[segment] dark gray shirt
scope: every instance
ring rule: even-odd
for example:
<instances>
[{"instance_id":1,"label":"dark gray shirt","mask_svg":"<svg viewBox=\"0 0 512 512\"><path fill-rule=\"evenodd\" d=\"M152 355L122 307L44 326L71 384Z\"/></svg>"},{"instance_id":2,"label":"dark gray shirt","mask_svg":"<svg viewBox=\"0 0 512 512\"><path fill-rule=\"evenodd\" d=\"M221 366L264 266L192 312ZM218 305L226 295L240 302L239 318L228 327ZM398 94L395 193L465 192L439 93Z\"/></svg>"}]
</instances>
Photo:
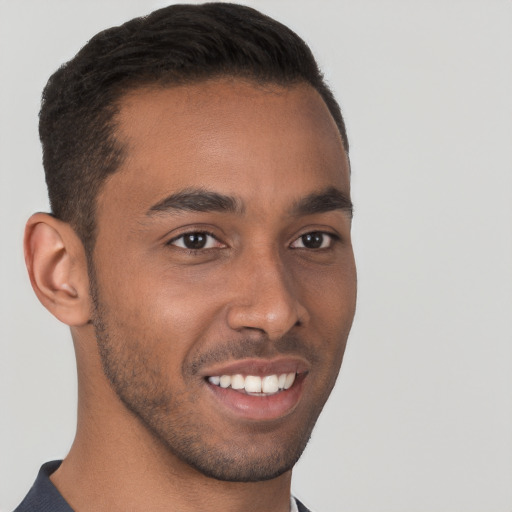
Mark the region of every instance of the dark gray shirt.
<instances>
[{"instance_id":1,"label":"dark gray shirt","mask_svg":"<svg viewBox=\"0 0 512 512\"><path fill-rule=\"evenodd\" d=\"M41 468L34 484L20 505L16 508L14 512L73 512L73 510L50 480L50 476L60 465L62 461L59 460L46 463ZM300 501L296 499L297 507L299 512L310 512Z\"/></svg>"},{"instance_id":2,"label":"dark gray shirt","mask_svg":"<svg viewBox=\"0 0 512 512\"><path fill-rule=\"evenodd\" d=\"M49 477L60 465L62 461L59 460L46 463L41 468L34 484L20 505L16 508L14 512L73 512L72 508L68 504L51 481Z\"/></svg>"}]
</instances>

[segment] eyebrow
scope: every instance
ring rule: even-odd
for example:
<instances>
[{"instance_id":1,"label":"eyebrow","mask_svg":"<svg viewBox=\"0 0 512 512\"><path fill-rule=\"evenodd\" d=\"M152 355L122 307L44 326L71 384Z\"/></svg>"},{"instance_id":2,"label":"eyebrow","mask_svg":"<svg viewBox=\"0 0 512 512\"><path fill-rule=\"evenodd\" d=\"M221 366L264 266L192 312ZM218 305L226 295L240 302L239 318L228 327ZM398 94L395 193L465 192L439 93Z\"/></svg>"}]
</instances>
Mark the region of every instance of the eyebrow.
<instances>
[{"instance_id":1,"label":"eyebrow","mask_svg":"<svg viewBox=\"0 0 512 512\"><path fill-rule=\"evenodd\" d=\"M322 191L311 194L297 201L292 208L292 214L298 216L329 212L330 211L341 210L347 214L351 220L353 216L353 204L349 196L340 190L334 187L328 187Z\"/></svg>"},{"instance_id":2,"label":"eyebrow","mask_svg":"<svg viewBox=\"0 0 512 512\"><path fill-rule=\"evenodd\" d=\"M168 196L151 207L147 212L148 217L158 213L170 213L182 211L199 212L243 213L243 207L240 201L233 197L201 189L186 189Z\"/></svg>"},{"instance_id":3,"label":"eyebrow","mask_svg":"<svg viewBox=\"0 0 512 512\"><path fill-rule=\"evenodd\" d=\"M242 214L245 210L241 201L234 197L202 189L185 189L168 196L154 205L147 211L146 216L152 216L159 213L176 213L180 211L233 213ZM351 219L353 215L353 204L349 197L342 191L334 187L328 187L322 191L309 194L294 203L291 209L292 216L302 216L338 210L345 212Z\"/></svg>"}]
</instances>

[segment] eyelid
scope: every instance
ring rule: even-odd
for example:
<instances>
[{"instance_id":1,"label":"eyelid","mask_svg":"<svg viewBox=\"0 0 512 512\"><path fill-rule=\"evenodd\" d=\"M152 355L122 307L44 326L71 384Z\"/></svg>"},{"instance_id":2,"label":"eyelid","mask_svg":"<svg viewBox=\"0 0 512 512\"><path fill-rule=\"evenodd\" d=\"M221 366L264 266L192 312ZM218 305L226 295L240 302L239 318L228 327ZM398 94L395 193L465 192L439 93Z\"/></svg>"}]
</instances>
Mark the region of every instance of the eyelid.
<instances>
[{"instance_id":1,"label":"eyelid","mask_svg":"<svg viewBox=\"0 0 512 512\"><path fill-rule=\"evenodd\" d=\"M206 230L202 229L191 229L178 235L169 240L165 245L177 247L184 250L189 251L202 251L215 248L226 247L226 245L222 242L212 233ZM191 235L194 234L202 234L212 239L217 243L213 246L209 247L211 241L207 242L207 246L203 247L199 249L190 249L184 245L180 245L176 243L179 240L183 240L187 235Z\"/></svg>"},{"instance_id":2,"label":"eyelid","mask_svg":"<svg viewBox=\"0 0 512 512\"><path fill-rule=\"evenodd\" d=\"M301 235L294 239L290 246L293 249L303 249L315 251L328 249L332 248L334 243L340 240L340 236L332 232L319 229L315 229L302 233ZM309 234L314 234L312 233L317 233L327 237L330 239L329 245L327 247L311 248L305 247L302 242L302 246L298 247L294 247L294 244L300 241L305 236Z\"/></svg>"}]
</instances>

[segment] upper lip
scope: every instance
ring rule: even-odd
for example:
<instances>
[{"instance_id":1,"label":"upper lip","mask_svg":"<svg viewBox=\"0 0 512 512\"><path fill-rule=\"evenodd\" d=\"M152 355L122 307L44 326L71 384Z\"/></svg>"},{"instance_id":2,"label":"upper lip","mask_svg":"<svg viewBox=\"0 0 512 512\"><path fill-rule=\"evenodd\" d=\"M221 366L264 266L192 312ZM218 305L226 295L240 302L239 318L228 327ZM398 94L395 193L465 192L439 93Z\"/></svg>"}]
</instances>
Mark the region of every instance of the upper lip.
<instances>
[{"instance_id":1,"label":"upper lip","mask_svg":"<svg viewBox=\"0 0 512 512\"><path fill-rule=\"evenodd\" d=\"M232 361L233 362L219 364L206 368L202 373L204 377L212 376L233 375L238 374L260 376L289 373L303 373L309 371L309 365L307 361L299 357L283 357L272 359L262 359L254 358Z\"/></svg>"}]
</instances>

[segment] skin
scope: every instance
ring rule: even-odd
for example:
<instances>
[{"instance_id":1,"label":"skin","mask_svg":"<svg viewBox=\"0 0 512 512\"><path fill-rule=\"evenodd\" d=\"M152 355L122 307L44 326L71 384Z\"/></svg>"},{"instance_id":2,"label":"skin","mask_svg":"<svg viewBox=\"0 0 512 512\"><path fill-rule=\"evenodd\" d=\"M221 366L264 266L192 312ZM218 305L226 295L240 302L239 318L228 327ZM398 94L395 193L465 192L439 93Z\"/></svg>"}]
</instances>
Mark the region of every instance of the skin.
<instances>
[{"instance_id":1,"label":"skin","mask_svg":"<svg viewBox=\"0 0 512 512\"><path fill-rule=\"evenodd\" d=\"M133 90L122 99L116 136L125 146L127 156L118 172L109 178L98 195L97 236L90 275L83 248L69 225L39 213L28 222L25 249L31 281L41 301L54 315L71 326L76 351L79 383L78 429L72 450L51 479L75 510L205 510L210 509L288 511L291 469L301 453L338 374L355 309L356 277L350 234L351 217L346 204L337 201L331 208L304 208L307 198L334 190L350 202L349 164L336 126L319 94L307 84L284 88L228 79L219 79L190 86ZM293 403L275 417L247 417L225 406L205 379L226 365L284 360L300 361L303 376ZM197 211L197 195L192 195L188 208L169 208L164 199L182 192L213 193L232 198L234 209ZM191 251L185 247L183 234L208 233L206 247ZM320 248L307 246L307 233L320 233Z\"/></svg>"}]
</instances>

